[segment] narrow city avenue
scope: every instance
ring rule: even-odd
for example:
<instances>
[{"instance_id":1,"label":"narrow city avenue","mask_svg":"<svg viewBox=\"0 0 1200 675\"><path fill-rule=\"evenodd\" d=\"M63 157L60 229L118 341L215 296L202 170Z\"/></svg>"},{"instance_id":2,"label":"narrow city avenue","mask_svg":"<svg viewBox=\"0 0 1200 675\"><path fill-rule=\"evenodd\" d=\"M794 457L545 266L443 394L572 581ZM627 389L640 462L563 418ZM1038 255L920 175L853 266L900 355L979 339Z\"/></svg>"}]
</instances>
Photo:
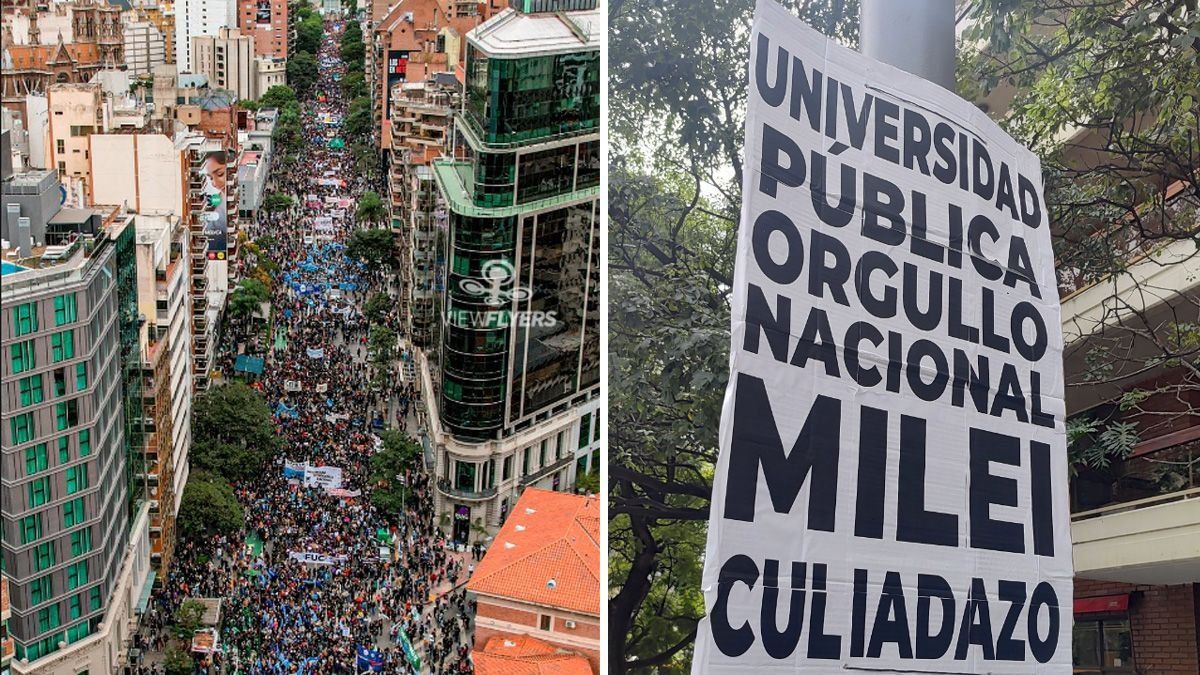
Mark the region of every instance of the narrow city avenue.
<instances>
[{"instance_id":1,"label":"narrow city avenue","mask_svg":"<svg viewBox=\"0 0 1200 675\"><path fill-rule=\"evenodd\" d=\"M400 431L417 431L411 413L419 392L401 377L400 362L393 363L385 385L372 389L362 304L373 292L395 293L388 268L376 272L345 255L346 242L353 229L370 225L355 222L356 201L367 189L386 194L378 176L359 175L350 149L332 141L339 136L348 105L338 83L346 71L337 53L344 25L340 18L326 18L317 84L300 98L305 144L292 172L273 176L273 190L296 200L291 208L273 213L261 212L257 223L246 226L251 240L268 238L262 253L278 266L271 291L272 335L245 350L267 359L263 375L249 379L273 411L282 451L253 483L234 485L247 519L242 539L181 540L171 571L156 594L150 628L143 637L150 649L143 672L158 672L165 631L179 605L189 598L222 598L219 651L203 662L201 673L364 673L359 648L378 650L382 662L370 663L372 671L391 673L469 673L470 607L464 592L471 556L454 552L434 523L430 483L419 460L403 476L414 499L404 514L382 513L371 504L368 461L378 441L371 428L376 417ZM218 368L228 382L233 377L238 346L228 327ZM331 481L318 485L304 477L303 463L318 470L307 473ZM394 307L388 320L405 345ZM415 648L410 653L402 647L401 630Z\"/></svg>"}]
</instances>

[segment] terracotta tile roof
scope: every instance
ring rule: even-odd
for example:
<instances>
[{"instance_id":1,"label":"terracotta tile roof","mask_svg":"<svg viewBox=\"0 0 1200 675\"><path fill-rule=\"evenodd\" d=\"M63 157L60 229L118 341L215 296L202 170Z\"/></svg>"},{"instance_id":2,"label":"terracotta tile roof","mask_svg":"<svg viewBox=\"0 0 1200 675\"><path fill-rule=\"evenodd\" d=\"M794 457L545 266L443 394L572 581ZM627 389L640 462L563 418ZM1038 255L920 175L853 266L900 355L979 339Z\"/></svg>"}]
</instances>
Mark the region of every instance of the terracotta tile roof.
<instances>
[{"instance_id":1,"label":"terracotta tile roof","mask_svg":"<svg viewBox=\"0 0 1200 675\"><path fill-rule=\"evenodd\" d=\"M600 514L598 498L528 488L521 496L466 586L474 593L541 605L599 617Z\"/></svg>"},{"instance_id":2,"label":"terracotta tile roof","mask_svg":"<svg viewBox=\"0 0 1200 675\"><path fill-rule=\"evenodd\" d=\"M488 640L483 649L475 651L473 655L476 675L592 675L593 671L588 660L582 655L559 650L552 645L530 636L495 636Z\"/></svg>"}]
</instances>

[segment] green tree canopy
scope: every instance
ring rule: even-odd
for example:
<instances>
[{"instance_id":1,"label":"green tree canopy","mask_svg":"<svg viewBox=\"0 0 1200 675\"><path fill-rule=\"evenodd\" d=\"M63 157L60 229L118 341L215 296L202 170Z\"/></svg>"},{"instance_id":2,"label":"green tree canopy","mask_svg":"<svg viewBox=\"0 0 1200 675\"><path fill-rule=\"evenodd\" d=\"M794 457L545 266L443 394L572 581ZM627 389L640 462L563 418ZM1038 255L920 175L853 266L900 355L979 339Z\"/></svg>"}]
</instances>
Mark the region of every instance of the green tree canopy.
<instances>
[{"instance_id":1,"label":"green tree canopy","mask_svg":"<svg viewBox=\"0 0 1200 675\"><path fill-rule=\"evenodd\" d=\"M166 675L192 675L195 669L196 665L195 661L187 651L174 644L169 644L165 651L163 664Z\"/></svg>"},{"instance_id":2,"label":"green tree canopy","mask_svg":"<svg viewBox=\"0 0 1200 675\"><path fill-rule=\"evenodd\" d=\"M384 265L391 265L395 257L393 234L389 228L356 229L348 239L346 253L350 258L364 260L371 267L378 267Z\"/></svg>"},{"instance_id":3,"label":"green tree canopy","mask_svg":"<svg viewBox=\"0 0 1200 675\"><path fill-rule=\"evenodd\" d=\"M368 223L377 224L385 220L388 215L388 210L378 193L371 191L365 191L359 199L356 206L355 215L357 220Z\"/></svg>"},{"instance_id":4,"label":"green tree canopy","mask_svg":"<svg viewBox=\"0 0 1200 675\"><path fill-rule=\"evenodd\" d=\"M295 205L295 199L289 195L283 193L275 192L265 197L262 205L267 211L274 212L285 210Z\"/></svg>"},{"instance_id":5,"label":"green tree canopy","mask_svg":"<svg viewBox=\"0 0 1200 675\"><path fill-rule=\"evenodd\" d=\"M408 469L414 473L419 470L423 455L423 450L420 444L402 432L388 429L379 433L382 444L380 451L370 457L369 464L371 481L374 486L371 493L371 502L384 513L396 515L402 513L405 503L412 503L416 501L411 489L404 485L403 477Z\"/></svg>"},{"instance_id":6,"label":"green tree canopy","mask_svg":"<svg viewBox=\"0 0 1200 675\"><path fill-rule=\"evenodd\" d=\"M374 122L372 106L369 98L364 95L351 101L345 122L345 128L348 134L355 136L367 136L372 133Z\"/></svg>"},{"instance_id":7,"label":"green tree canopy","mask_svg":"<svg viewBox=\"0 0 1200 675\"><path fill-rule=\"evenodd\" d=\"M298 23L296 29L296 53L304 52L311 55L319 52L324 35L324 23L318 14L313 13L307 16Z\"/></svg>"},{"instance_id":8,"label":"green tree canopy","mask_svg":"<svg viewBox=\"0 0 1200 675\"><path fill-rule=\"evenodd\" d=\"M372 325L369 330L368 337L368 348L372 363L378 367L385 367L394 359L398 340L396 332L384 325Z\"/></svg>"},{"instance_id":9,"label":"green tree canopy","mask_svg":"<svg viewBox=\"0 0 1200 675\"><path fill-rule=\"evenodd\" d=\"M301 51L292 56L288 61L286 67L286 75L288 83L298 92L304 93L309 91L316 81L318 76L316 59L312 54L306 51Z\"/></svg>"},{"instance_id":10,"label":"green tree canopy","mask_svg":"<svg viewBox=\"0 0 1200 675\"><path fill-rule=\"evenodd\" d=\"M196 467L233 480L253 479L256 471L278 450L279 442L272 413L261 393L239 381L212 388L196 398L193 411L193 438L197 439L190 459Z\"/></svg>"},{"instance_id":11,"label":"green tree canopy","mask_svg":"<svg viewBox=\"0 0 1200 675\"><path fill-rule=\"evenodd\" d=\"M365 80L365 73L350 71L343 78L341 82L342 90L346 97L352 100L361 97L367 96L368 92Z\"/></svg>"},{"instance_id":12,"label":"green tree canopy","mask_svg":"<svg viewBox=\"0 0 1200 675\"><path fill-rule=\"evenodd\" d=\"M363 306L363 312L370 323L375 324L381 323L389 312L393 309L394 302L386 293L376 292L371 295Z\"/></svg>"},{"instance_id":13,"label":"green tree canopy","mask_svg":"<svg viewBox=\"0 0 1200 675\"><path fill-rule=\"evenodd\" d=\"M258 105L263 108L270 108L283 109L288 103L296 103L298 100L295 92L289 85L273 85L258 99Z\"/></svg>"},{"instance_id":14,"label":"green tree canopy","mask_svg":"<svg viewBox=\"0 0 1200 675\"><path fill-rule=\"evenodd\" d=\"M185 487L177 520L177 526L186 538L205 539L220 535L235 536L244 528L244 511L237 499L231 486L224 480L219 477L197 472L191 475Z\"/></svg>"}]
</instances>

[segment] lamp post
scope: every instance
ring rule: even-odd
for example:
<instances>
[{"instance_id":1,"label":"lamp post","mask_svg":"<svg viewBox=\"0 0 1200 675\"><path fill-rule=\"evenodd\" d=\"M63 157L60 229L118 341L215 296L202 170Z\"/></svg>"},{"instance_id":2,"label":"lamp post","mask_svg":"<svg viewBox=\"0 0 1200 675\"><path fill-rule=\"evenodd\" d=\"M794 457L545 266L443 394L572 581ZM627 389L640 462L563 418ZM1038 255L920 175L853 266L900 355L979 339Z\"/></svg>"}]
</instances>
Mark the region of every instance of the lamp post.
<instances>
[{"instance_id":1,"label":"lamp post","mask_svg":"<svg viewBox=\"0 0 1200 675\"><path fill-rule=\"evenodd\" d=\"M951 91L955 90L955 15L954 0L860 0L860 50L865 55L926 79Z\"/></svg>"}]
</instances>

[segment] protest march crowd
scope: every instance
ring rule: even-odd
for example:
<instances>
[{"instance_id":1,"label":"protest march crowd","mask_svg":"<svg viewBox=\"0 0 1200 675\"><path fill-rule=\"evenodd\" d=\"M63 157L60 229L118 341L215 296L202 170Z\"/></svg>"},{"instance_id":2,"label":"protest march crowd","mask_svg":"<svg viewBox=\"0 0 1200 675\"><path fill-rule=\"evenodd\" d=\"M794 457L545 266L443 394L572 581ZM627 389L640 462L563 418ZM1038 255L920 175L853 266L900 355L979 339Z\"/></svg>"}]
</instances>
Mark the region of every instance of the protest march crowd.
<instances>
[{"instance_id":1,"label":"protest march crowd","mask_svg":"<svg viewBox=\"0 0 1200 675\"><path fill-rule=\"evenodd\" d=\"M369 500L368 459L377 446L371 421L381 416L404 431L416 426L407 412L418 394L397 372L389 373L386 385L372 390L366 351L367 324L360 307L373 292L396 293L386 271L374 271L345 255L345 240L355 228L355 197L372 188L383 194L380 175L359 175L351 151L335 139L348 106L338 84L346 69L336 49L343 29L341 19L326 19L326 36L318 58L320 78L301 104L306 144L290 171L271 177L274 189L295 199L292 208L260 215L248 229L252 237L268 235L273 243L260 254L278 264L271 296L274 330L287 336L272 341L263 374L253 382L274 412L282 451L256 481L233 486L245 512L245 539L181 540L169 575L155 599L146 646L162 648L168 623L181 603L190 598L221 598L216 651L193 655L198 673L472 673L469 649L473 603L465 596L466 558L436 527L430 482L418 459L403 478L413 497L402 514L380 512ZM219 364L221 373L234 373L237 342L227 338ZM156 664L143 672L161 672Z\"/></svg>"}]
</instances>

